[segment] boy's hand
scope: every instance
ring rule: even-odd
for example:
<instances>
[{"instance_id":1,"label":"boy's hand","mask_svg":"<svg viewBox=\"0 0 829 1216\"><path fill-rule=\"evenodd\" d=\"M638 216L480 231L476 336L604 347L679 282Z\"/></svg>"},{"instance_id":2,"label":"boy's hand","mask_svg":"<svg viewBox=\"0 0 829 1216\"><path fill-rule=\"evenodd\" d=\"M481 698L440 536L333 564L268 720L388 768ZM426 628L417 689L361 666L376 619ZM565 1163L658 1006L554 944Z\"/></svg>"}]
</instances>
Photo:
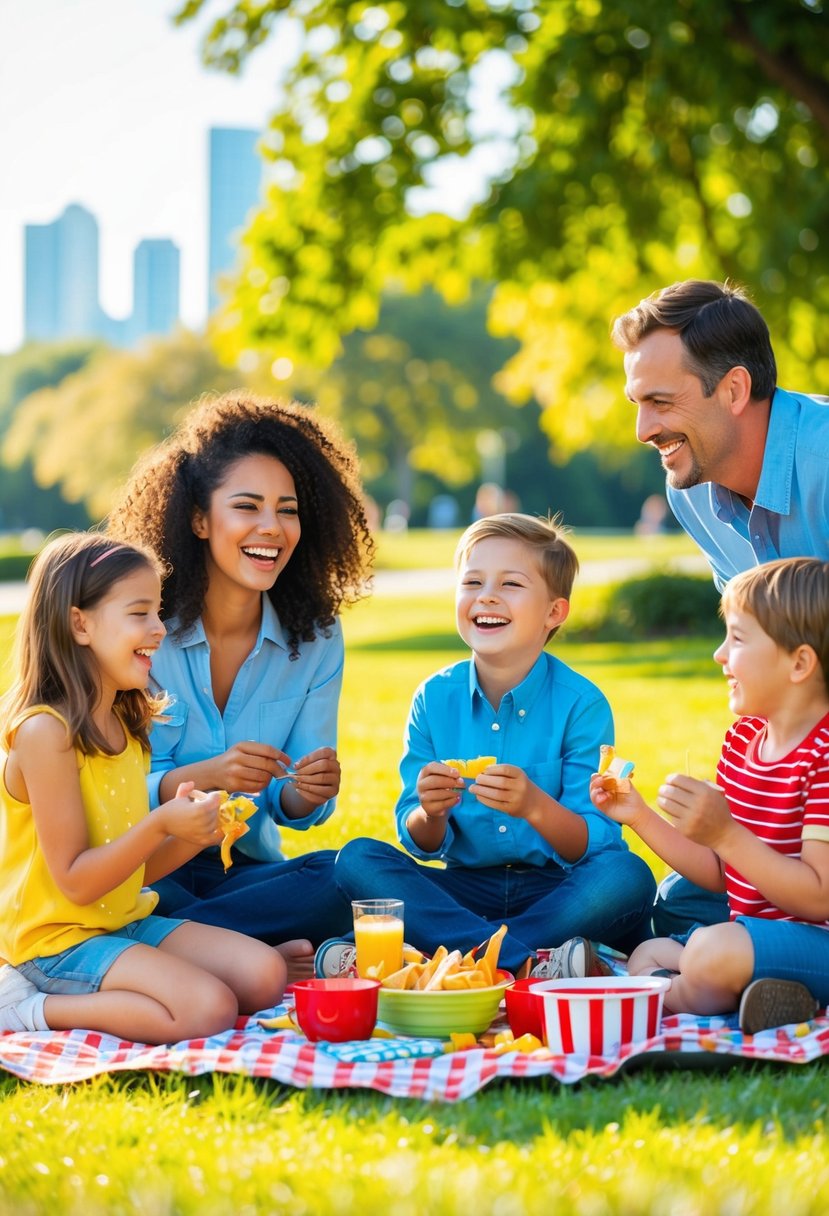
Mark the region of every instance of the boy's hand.
<instances>
[{"instance_id":1,"label":"boy's hand","mask_svg":"<svg viewBox=\"0 0 829 1216\"><path fill-rule=\"evenodd\" d=\"M520 767L506 764L491 765L478 777L470 788L470 792L485 806L516 818L525 819L529 816L533 796L541 792Z\"/></svg>"},{"instance_id":2,"label":"boy's hand","mask_svg":"<svg viewBox=\"0 0 829 1216\"><path fill-rule=\"evenodd\" d=\"M315 750L298 760L294 766L295 777L293 783L296 790L307 802L319 806L337 795L340 789L341 769L335 750L329 747L324 747Z\"/></svg>"},{"instance_id":3,"label":"boy's hand","mask_svg":"<svg viewBox=\"0 0 829 1216\"><path fill-rule=\"evenodd\" d=\"M734 823L724 794L716 784L691 777L685 774L671 773L658 791L657 803L684 836L717 852L723 837Z\"/></svg>"},{"instance_id":4,"label":"boy's hand","mask_svg":"<svg viewBox=\"0 0 829 1216\"><path fill-rule=\"evenodd\" d=\"M167 834L202 848L220 843L223 833L218 821L218 811L223 795L221 791L206 793L195 791L193 782L186 782L178 786L176 797L158 807L152 814L161 817L163 828Z\"/></svg>"},{"instance_id":5,"label":"boy's hand","mask_svg":"<svg viewBox=\"0 0 829 1216\"><path fill-rule=\"evenodd\" d=\"M614 776L596 773L591 776L589 791L590 799L595 807L617 823L624 825L634 826L640 815L647 807L640 793L631 785L627 793L619 793Z\"/></svg>"},{"instance_id":6,"label":"boy's hand","mask_svg":"<svg viewBox=\"0 0 829 1216\"><path fill-rule=\"evenodd\" d=\"M464 783L456 771L439 761L433 761L425 765L418 777L416 788L420 805L426 815L431 818L443 818L456 806L460 803Z\"/></svg>"}]
</instances>

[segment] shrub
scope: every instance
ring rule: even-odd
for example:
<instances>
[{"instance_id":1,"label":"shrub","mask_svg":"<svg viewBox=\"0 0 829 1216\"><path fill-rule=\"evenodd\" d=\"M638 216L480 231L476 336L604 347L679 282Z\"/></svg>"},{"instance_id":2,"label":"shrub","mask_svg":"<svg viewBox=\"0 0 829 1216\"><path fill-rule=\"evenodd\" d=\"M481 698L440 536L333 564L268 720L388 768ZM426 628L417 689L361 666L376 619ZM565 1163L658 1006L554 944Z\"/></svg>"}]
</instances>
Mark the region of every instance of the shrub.
<instances>
[{"instance_id":1,"label":"shrub","mask_svg":"<svg viewBox=\"0 0 829 1216\"><path fill-rule=\"evenodd\" d=\"M646 638L691 633L702 635L717 634L722 628L718 613L720 595L710 578L668 573L657 573L650 576L629 580L613 588L608 599L605 618L601 628L602 635L614 637L627 636Z\"/></svg>"},{"instance_id":2,"label":"shrub","mask_svg":"<svg viewBox=\"0 0 829 1216\"><path fill-rule=\"evenodd\" d=\"M18 581L25 580L32 562L35 555L30 553L8 553L0 555L0 582Z\"/></svg>"}]
</instances>

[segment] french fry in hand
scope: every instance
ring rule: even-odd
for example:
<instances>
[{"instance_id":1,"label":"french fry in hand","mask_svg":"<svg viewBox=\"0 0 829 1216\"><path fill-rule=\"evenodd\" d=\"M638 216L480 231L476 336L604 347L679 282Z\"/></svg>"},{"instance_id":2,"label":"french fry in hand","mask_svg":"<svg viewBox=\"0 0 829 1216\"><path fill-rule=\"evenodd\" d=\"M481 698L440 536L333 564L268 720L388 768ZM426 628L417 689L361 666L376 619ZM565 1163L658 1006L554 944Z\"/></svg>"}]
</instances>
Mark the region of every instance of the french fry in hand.
<instances>
[{"instance_id":1,"label":"french fry in hand","mask_svg":"<svg viewBox=\"0 0 829 1216\"><path fill-rule=\"evenodd\" d=\"M495 986L497 979L497 966L500 947L507 930L505 924L489 939L484 955L477 960L473 950L462 956L459 950L449 950L443 945L439 946L431 959L420 962L411 962L384 978L379 976L382 987L391 989L428 992L441 991L461 991Z\"/></svg>"},{"instance_id":2,"label":"french fry in hand","mask_svg":"<svg viewBox=\"0 0 829 1216\"><path fill-rule=\"evenodd\" d=\"M601 745L598 773L606 777L606 782L618 793L630 793L631 785L629 778L634 774L635 768L633 762L623 760L615 754L615 748L611 745Z\"/></svg>"},{"instance_id":3,"label":"french fry in hand","mask_svg":"<svg viewBox=\"0 0 829 1216\"><path fill-rule=\"evenodd\" d=\"M231 847L238 839L249 831L246 821L259 809L252 800L242 795L231 798L226 791L218 791L222 798L218 813L218 823L224 834L222 840L220 853L225 872L232 866Z\"/></svg>"}]
</instances>

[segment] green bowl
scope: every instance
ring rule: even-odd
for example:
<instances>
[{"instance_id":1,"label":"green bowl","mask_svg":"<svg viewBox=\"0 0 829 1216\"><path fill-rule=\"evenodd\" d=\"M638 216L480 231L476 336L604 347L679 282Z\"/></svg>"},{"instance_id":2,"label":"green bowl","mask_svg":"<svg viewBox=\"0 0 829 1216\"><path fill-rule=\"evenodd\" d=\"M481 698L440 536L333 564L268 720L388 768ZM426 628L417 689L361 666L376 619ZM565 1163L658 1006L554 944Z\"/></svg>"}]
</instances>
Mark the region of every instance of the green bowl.
<instances>
[{"instance_id":1,"label":"green bowl","mask_svg":"<svg viewBox=\"0 0 829 1216\"><path fill-rule=\"evenodd\" d=\"M479 1034L485 1031L496 1017L506 987L514 981L509 972L499 971L499 983L493 987L451 991L409 991L380 988L378 996L378 1022L397 1033L427 1037L448 1038L451 1033L468 1033Z\"/></svg>"}]
</instances>

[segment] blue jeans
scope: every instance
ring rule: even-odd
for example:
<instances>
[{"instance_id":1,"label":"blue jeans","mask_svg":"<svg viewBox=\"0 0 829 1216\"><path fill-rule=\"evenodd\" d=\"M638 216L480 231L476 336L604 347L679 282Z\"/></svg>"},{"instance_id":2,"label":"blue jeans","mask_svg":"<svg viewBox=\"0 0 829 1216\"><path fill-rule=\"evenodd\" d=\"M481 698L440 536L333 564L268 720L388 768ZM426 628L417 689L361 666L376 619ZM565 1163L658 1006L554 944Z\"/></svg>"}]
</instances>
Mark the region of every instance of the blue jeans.
<instances>
[{"instance_id":1,"label":"blue jeans","mask_svg":"<svg viewBox=\"0 0 829 1216\"><path fill-rule=\"evenodd\" d=\"M754 953L754 970L752 979L773 978L800 982L808 988L823 1008L829 1002L829 931L816 925L793 922L776 921L740 916L736 919L749 933Z\"/></svg>"},{"instance_id":2,"label":"blue jeans","mask_svg":"<svg viewBox=\"0 0 829 1216\"><path fill-rule=\"evenodd\" d=\"M211 848L204 851L152 887L160 896L157 913L238 931L272 945L294 938L308 938L315 946L328 937L341 935L353 928L350 904L340 893L334 878L335 851L322 850L279 862L259 862L234 850L234 864L225 875L218 850Z\"/></svg>"},{"instance_id":3,"label":"blue jeans","mask_svg":"<svg viewBox=\"0 0 829 1216\"><path fill-rule=\"evenodd\" d=\"M500 866L475 869L460 867L439 868L420 864L394 846L364 837L347 843L337 854L335 873L337 882L347 899L398 897L404 901L405 940L431 955L440 943L464 952L481 944L505 922L509 930L501 946L500 965L514 972L541 947L556 946L574 936L584 936L627 952L649 935L649 924L656 883L645 861L628 851L604 850L566 871L554 863L545 867Z\"/></svg>"},{"instance_id":4,"label":"blue jeans","mask_svg":"<svg viewBox=\"0 0 829 1216\"><path fill-rule=\"evenodd\" d=\"M726 893L712 892L700 887L676 873L670 873L658 886L653 908L652 928L655 937L672 937L686 934L696 927L721 923L729 921L729 908Z\"/></svg>"}]
</instances>

